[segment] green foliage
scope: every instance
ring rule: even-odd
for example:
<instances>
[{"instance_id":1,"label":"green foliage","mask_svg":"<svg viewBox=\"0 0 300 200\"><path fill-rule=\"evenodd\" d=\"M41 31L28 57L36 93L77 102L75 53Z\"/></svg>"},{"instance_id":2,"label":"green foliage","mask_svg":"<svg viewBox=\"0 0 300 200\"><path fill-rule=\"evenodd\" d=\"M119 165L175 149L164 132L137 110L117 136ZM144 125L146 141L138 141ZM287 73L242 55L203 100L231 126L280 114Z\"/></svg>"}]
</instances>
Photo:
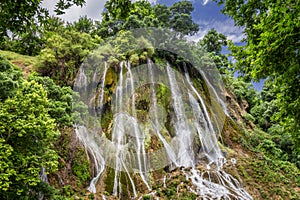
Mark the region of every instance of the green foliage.
<instances>
[{"instance_id":1,"label":"green foliage","mask_svg":"<svg viewBox=\"0 0 300 200\"><path fill-rule=\"evenodd\" d=\"M76 152L74 160L72 164L72 170L74 174L78 179L77 185L80 187L81 186L86 183L86 181L90 179L91 176L90 171L90 164L88 160L87 161L87 156L83 149L78 149Z\"/></svg>"},{"instance_id":2,"label":"green foliage","mask_svg":"<svg viewBox=\"0 0 300 200\"><path fill-rule=\"evenodd\" d=\"M244 166L247 166L246 171L241 165L237 166L239 171L243 178L249 177L247 179L248 187L260 188L258 190L260 194L262 199L299 199L300 195L297 191L297 187L299 187L300 180L299 179L299 170L294 165L289 162L272 159L260 155L260 157L247 158L246 160L241 160Z\"/></svg>"},{"instance_id":3,"label":"green foliage","mask_svg":"<svg viewBox=\"0 0 300 200\"><path fill-rule=\"evenodd\" d=\"M274 119L275 114L279 111L279 109L276 102L277 101L276 96L276 94L274 90L274 85L272 81L270 80L266 80L264 84L264 86L259 96L259 100L257 101L256 105L252 107L250 112L255 118L255 123L261 127L264 131L268 131L266 130L271 127L272 123L276 122Z\"/></svg>"},{"instance_id":4,"label":"green foliage","mask_svg":"<svg viewBox=\"0 0 300 200\"><path fill-rule=\"evenodd\" d=\"M255 119L251 114L247 113L244 115L243 116L243 117L247 123L255 121Z\"/></svg>"},{"instance_id":5,"label":"green foliage","mask_svg":"<svg viewBox=\"0 0 300 200\"><path fill-rule=\"evenodd\" d=\"M95 31L94 29L95 29L94 21L86 16L85 16L78 18L78 21L76 21L73 23L69 23L67 26L68 29L78 31L76 32L91 33Z\"/></svg>"},{"instance_id":6,"label":"green foliage","mask_svg":"<svg viewBox=\"0 0 300 200\"><path fill-rule=\"evenodd\" d=\"M276 118L276 117L280 111L280 108L277 103L278 99L277 98L277 93L276 86L272 80L269 79L265 81L264 86L261 92L258 96L258 98L254 105L250 109L251 114L254 118L253 122L270 135L270 140L272 140L276 146L276 148L280 149L284 155L281 159L290 161L294 163L299 167L300 160L299 156L299 147L293 138L293 135L297 134L297 130L290 129L287 127L294 127L293 121L286 120L283 122L279 119Z\"/></svg>"},{"instance_id":7,"label":"green foliage","mask_svg":"<svg viewBox=\"0 0 300 200\"><path fill-rule=\"evenodd\" d=\"M188 194L184 192L180 198L178 199L183 200L196 200L197 199L197 195L193 193Z\"/></svg>"},{"instance_id":8,"label":"green foliage","mask_svg":"<svg viewBox=\"0 0 300 200\"><path fill-rule=\"evenodd\" d=\"M71 185L65 185L62 189L64 195L68 197L72 196L74 194L74 190L72 189Z\"/></svg>"},{"instance_id":9,"label":"green foliage","mask_svg":"<svg viewBox=\"0 0 300 200\"><path fill-rule=\"evenodd\" d=\"M12 63L19 63L23 66L26 67L31 65L35 65L37 61L36 57L35 57L24 55L19 54L14 52L8 51L6 51L0 50L0 54L4 57L9 61Z\"/></svg>"},{"instance_id":10,"label":"green foliage","mask_svg":"<svg viewBox=\"0 0 300 200\"><path fill-rule=\"evenodd\" d=\"M43 199L48 200L54 199L57 200L67 200L69 199L61 195L60 191L56 189L47 183L43 182L39 182L36 186L33 187L29 193L29 199L38 199L43 197ZM18 197L18 199L22 198L22 197ZM25 199L28 197L23 197Z\"/></svg>"},{"instance_id":11,"label":"green foliage","mask_svg":"<svg viewBox=\"0 0 300 200\"><path fill-rule=\"evenodd\" d=\"M0 165L5 167L1 171L1 196L5 197L7 194L11 199L14 196L28 196L28 189L35 186L40 182L39 174L41 166L45 167L48 172L56 170L58 162L57 161L57 153L53 150L52 141L58 136L58 132L54 131L55 125L54 120L49 116L48 111L49 102L45 91L42 86L34 81L23 81L13 97L6 99L0 106L0 124L1 148L8 153L1 156Z\"/></svg>"},{"instance_id":12,"label":"green foliage","mask_svg":"<svg viewBox=\"0 0 300 200\"><path fill-rule=\"evenodd\" d=\"M143 36L139 37L135 37L132 32L128 31L119 31L115 37L108 38L105 42L105 44L101 45L101 48L97 49L90 54L89 59L89 64L97 66L100 63L94 63L93 60L98 61L96 60L107 61L111 65L117 64L121 61L127 60L132 61L131 65L135 65L141 62L146 62L147 58L152 56L154 53L154 49L149 41L145 38Z\"/></svg>"},{"instance_id":13,"label":"green foliage","mask_svg":"<svg viewBox=\"0 0 300 200\"><path fill-rule=\"evenodd\" d=\"M40 51L45 41L43 30L41 30L41 27L32 26L27 28L26 32L17 34L14 34L10 37L5 37L5 39L3 43L2 44L2 49L5 50L13 51L21 54L33 56L31 55L37 55Z\"/></svg>"},{"instance_id":14,"label":"green foliage","mask_svg":"<svg viewBox=\"0 0 300 200\"><path fill-rule=\"evenodd\" d=\"M50 37L47 35L51 35L51 33L62 33L64 31L65 27L65 23L61 18L53 16L52 16L47 19L47 24L44 24L43 27L45 32L46 38Z\"/></svg>"},{"instance_id":15,"label":"green foliage","mask_svg":"<svg viewBox=\"0 0 300 200\"><path fill-rule=\"evenodd\" d=\"M241 73L246 75L250 79L257 80L270 77L276 87L276 97L279 110L277 114L277 119L280 120L286 129L293 133L293 138L299 149L300 143L299 131L300 129L300 81L299 77L300 71L299 55L300 39L300 20L296 20L300 18L300 2L293 0L284 1L282 0L273 2L265 0L259 1L248 1L220 0L219 3L224 5L223 12L233 18L238 26L244 26L244 32L246 36L246 44L243 46L230 45L233 55L237 60L237 68Z\"/></svg>"},{"instance_id":16,"label":"green foliage","mask_svg":"<svg viewBox=\"0 0 300 200\"><path fill-rule=\"evenodd\" d=\"M208 52L211 58L214 62L219 71L224 74L226 73L227 75L230 65L227 56L221 53L223 47L227 45L227 39L225 35L218 33L215 29L211 29L204 37L203 39L199 40L199 45L207 52Z\"/></svg>"},{"instance_id":17,"label":"green foliage","mask_svg":"<svg viewBox=\"0 0 300 200\"><path fill-rule=\"evenodd\" d=\"M153 9L154 11L154 13L156 17L159 22L159 26L166 26L168 27L170 23L171 13L171 12L166 5L158 4L156 4Z\"/></svg>"},{"instance_id":18,"label":"green foliage","mask_svg":"<svg viewBox=\"0 0 300 200\"><path fill-rule=\"evenodd\" d=\"M13 96L13 95L18 87L19 87L22 77L22 72L16 67L11 64L8 60L1 56L0 57L0 90L1 92L0 97L0 101L3 101L9 97Z\"/></svg>"},{"instance_id":19,"label":"green foliage","mask_svg":"<svg viewBox=\"0 0 300 200\"><path fill-rule=\"evenodd\" d=\"M230 75L226 75L223 79L225 86L235 94L237 98L239 103L241 103L242 100L246 100L249 105L246 109L248 112L257 104L259 97L258 93L253 87L251 83L247 82L240 78L237 78L237 79ZM254 113L253 116L255 117Z\"/></svg>"},{"instance_id":20,"label":"green foliage","mask_svg":"<svg viewBox=\"0 0 300 200\"><path fill-rule=\"evenodd\" d=\"M181 37L185 35L191 35L195 34L198 30L198 25L192 20L191 13L193 10L192 4L188 1L177 2L172 6L168 8L167 6L158 4L153 7L151 5L148 1L144 0L140 1L132 2L128 0L111 0L105 3L106 10L102 13L103 19L98 25L97 31L98 35L103 38L108 37L114 35L121 30L128 30L137 28L154 27L163 27L170 28L178 32Z\"/></svg>"},{"instance_id":21,"label":"green foliage","mask_svg":"<svg viewBox=\"0 0 300 200\"><path fill-rule=\"evenodd\" d=\"M47 11L40 6L41 2L41 0L36 1L30 0L25 1L19 0L17 1L6 1L5 3L1 3L0 8L1 11L0 16L1 20L0 27L0 41L3 41L4 37L7 36L7 32L10 31L14 33L17 32L17 33L21 32L22 33L26 32L27 27L31 26L34 22L34 16L38 15L39 19L42 20L48 13Z\"/></svg>"},{"instance_id":22,"label":"green foliage","mask_svg":"<svg viewBox=\"0 0 300 200\"><path fill-rule=\"evenodd\" d=\"M7 31L10 31L14 33L25 33L27 28L35 24L36 22L34 18L35 16L41 22L45 23L45 20L48 16L48 10L42 7L42 0L19 0L15 1L7 1L1 4L0 7L1 12L0 17L2 19L0 25L0 38L7 35ZM60 0L57 2L55 11L59 14L63 14L65 9L69 8L73 5L81 6L86 2L83 0L71 0L63 1L65 0Z\"/></svg>"},{"instance_id":23,"label":"green foliage","mask_svg":"<svg viewBox=\"0 0 300 200\"><path fill-rule=\"evenodd\" d=\"M198 25L192 20L191 14L194 9L190 1L184 0L183 1L177 2L173 4L170 8L171 14L170 24L170 28L174 29L174 30L179 32L183 34L184 35L194 35L199 29Z\"/></svg>"},{"instance_id":24,"label":"green foliage","mask_svg":"<svg viewBox=\"0 0 300 200\"><path fill-rule=\"evenodd\" d=\"M0 25L0 39L1 49L11 50L28 55L36 55L40 50L44 42L43 33L44 33L43 26L47 24L49 17L49 11L42 6L42 0L17 0L15 1L6 1L0 4L0 16L1 20ZM56 9L55 10L57 14L63 14L65 9L69 8L73 5L81 6L86 2L83 0L59 0L56 5ZM10 37L8 32L12 33L12 40Z\"/></svg>"},{"instance_id":25,"label":"green foliage","mask_svg":"<svg viewBox=\"0 0 300 200\"><path fill-rule=\"evenodd\" d=\"M61 33L55 33L48 38L45 45L46 45L39 56L40 62L37 67L37 71L44 76L48 76L54 80L56 84L63 85L67 85L71 86L76 75L79 67L84 59L93 48L95 48L96 44L101 39L95 38L86 33L82 33L71 30L66 30Z\"/></svg>"},{"instance_id":26,"label":"green foliage","mask_svg":"<svg viewBox=\"0 0 300 200\"><path fill-rule=\"evenodd\" d=\"M151 199L150 195L144 195L143 198L145 200L150 200Z\"/></svg>"},{"instance_id":27,"label":"green foliage","mask_svg":"<svg viewBox=\"0 0 300 200\"><path fill-rule=\"evenodd\" d=\"M73 122L72 111L72 99L73 101L72 94L73 90L69 87L61 87L55 84L53 80L48 77L41 77L36 75L38 74L32 74L26 78L29 81L34 81L42 85L47 94L47 97L49 101L49 108L48 106L49 111L48 112L51 117L51 118L55 119L55 124L56 122L59 127L67 126L71 126Z\"/></svg>"},{"instance_id":28,"label":"green foliage","mask_svg":"<svg viewBox=\"0 0 300 200\"><path fill-rule=\"evenodd\" d=\"M124 19L128 18L130 12L133 6L133 5L130 0L111 0L107 2L106 1L105 7L107 10L107 12L104 12L103 16L106 18L117 18Z\"/></svg>"}]
</instances>

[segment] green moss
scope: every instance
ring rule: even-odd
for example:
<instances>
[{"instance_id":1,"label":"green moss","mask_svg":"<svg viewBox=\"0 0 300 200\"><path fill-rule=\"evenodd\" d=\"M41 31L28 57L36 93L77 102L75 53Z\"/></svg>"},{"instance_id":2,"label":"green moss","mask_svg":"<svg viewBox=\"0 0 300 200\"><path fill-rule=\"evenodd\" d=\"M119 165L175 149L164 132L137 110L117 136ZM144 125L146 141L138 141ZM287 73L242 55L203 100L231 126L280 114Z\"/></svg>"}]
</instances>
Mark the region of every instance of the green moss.
<instances>
[{"instance_id":1,"label":"green moss","mask_svg":"<svg viewBox=\"0 0 300 200\"><path fill-rule=\"evenodd\" d=\"M69 129L67 130L62 132L62 133L58 142L58 144L60 156L61 157L65 160L66 160L70 152L69 151L70 135L70 131Z\"/></svg>"},{"instance_id":2,"label":"green moss","mask_svg":"<svg viewBox=\"0 0 300 200\"><path fill-rule=\"evenodd\" d=\"M102 129L106 132L110 123L111 123L113 119L113 115L112 112L107 112L103 114L101 118L101 125ZM109 138L111 138L110 136Z\"/></svg>"},{"instance_id":3,"label":"green moss","mask_svg":"<svg viewBox=\"0 0 300 200\"><path fill-rule=\"evenodd\" d=\"M73 194L74 196L74 191L70 185L65 185L62 189L63 194L68 197L72 196Z\"/></svg>"},{"instance_id":4,"label":"green moss","mask_svg":"<svg viewBox=\"0 0 300 200\"><path fill-rule=\"evenodd\" d=\"M117 77L116 73L112 68L111 66L110 68L108 68L105 79L105 85L106 89L108 89L110 93L114 92L116 87L117 81Z\"/></svg>"},{"instance_id":5,"label":"green moss","mask_svg":"<svg viewBox=\"0 0 300 200\"><path fill-rule=\"evenodd\" d=\"M196 200L197 199L197 195L193 193L189 193L189 194L185 192L184 193L183 192L179 198L179 200Z\"/></svg>"},{"instance_id":6,"label":"green moss","mask_svg":"<svg viewBox=\"0 0 300 200\"><path fill-rule=\"evenodd\" d=\"M156 95L158 103L158 104L162 105L165 109L166 110L168 110L170 104L171 98L171 93L170 89L163 84L162 83L158 85L156 85Z\"/></svg>"},{"instance_id":7,"label":"green moss","mask_svg":"<svg viewBox=\"0 0 300 200\"><path fill-rule=\"evenodd\" d=\"M106 174L107 175L105 181L104 180L105 184L105 190L108 194L112 194L113 193L114 179L115 173L114 169L113 169L109 167L107 167Z\"/></svg>"},{"instance_id":8,"label":"green moss","mask_svg":"<svg viewBox=\"0 0 300 200\"><path fill-rule=\"evenodd\" d=\"M150 195L144 195L143 198L145 200L150 200L151 199Z\"/></svg>"},{"instance_id":9,"label":"green moss","mask_svg":"<svg viewBox=\"0 0 300 200\"><path fill-rule=\"evenodd\" d=\"M139 55L138 54L134 54L130 56L129 60L132 65L136 65L139 64Z\"/></svg>"},{"instance_id":10,"label":"green moss","mask_svg":"<svg viewBox=\"0 0 300 200\"><path fill-rule=\"evenodd\" d=\"M95 195L92 193L88 195L88 198L92 200L95 199Z\"/></svg>"},{"instance_id":11,"label":"green moss","mask_svg":"<svg viewBox=\"0 0 300 200\"><path fill-rule=\"evenodd\" d=\"M88 160L87 156L85 152L82 148L78 148L75 154L75 157L72 164L72 170L74 174L78 179L77 185L80 187L84 184L91 178L90 169L90 164Z\"/></svg>"}]
</instances>

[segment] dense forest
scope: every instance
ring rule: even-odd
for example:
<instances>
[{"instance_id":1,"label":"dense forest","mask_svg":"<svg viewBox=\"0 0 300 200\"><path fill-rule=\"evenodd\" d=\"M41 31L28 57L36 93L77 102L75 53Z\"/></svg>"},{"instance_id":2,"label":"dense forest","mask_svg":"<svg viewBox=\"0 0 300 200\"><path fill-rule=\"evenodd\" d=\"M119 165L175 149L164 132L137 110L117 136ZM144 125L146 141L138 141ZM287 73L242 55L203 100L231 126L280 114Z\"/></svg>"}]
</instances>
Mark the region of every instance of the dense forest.
<instances>
[{"instance_id":1,"label":"dense forest","mask_svg":"<svg viewBox=\"0 0 300 200\"><path fill-rule=\"evenodd\" d=\"M244 39L242 44L237 45L213 29L197 42L189 41L187 37L195 35L199 30L199 25L192 19L193 5L188 0L179 1L170 6L157 3L152 5L149 1L111 0L106 2L101 21L96 21L85 16L74 22L65 22L59 16L73 5L82 6L87 2L83 0L58 0L55 9L56 16L50 16L49 11L41 6L43 0L1 1L0 8L0 190L0 199L218 199L300 199L300 62L299 58L300 36L300 0L257 1L213 0L222 7L222 12L233 19L237 26L243 27ZM124 130L131 129L136 133L135 120L150 134L141 140L144 145L134 140L138 156L143 150L148 153L163 147L171 162L155 170L141 171L147 164L141 164L143 156L136 158L137 168L130 172L117 167L117 163L127 159L117 149L118 158L109 165L106 156L103 162L95 158L98 152L87 138L91 137L96 141L117 142L130 140L129 136L123 136L113 124L121 123ZM185 139L188 125L196 132L201 129L210 134L217 128L215 135L204 139L207 143L216 136L214 154L206 152L206 144L192 141L190 151L198 158L185 161L171 158L173 154L180 153L180 145L173 153L172 138ZM203 191L193 176L194 168L203 173L203 179L224 186L230 192L220 196ZM114 104L114 98L122 97L122 77L132 94L127 103ZM134 89L134 84L143 79L153 81L151 69L155 64L161 73L153 77L159 84L146 84ZM189 88L188 92L182 94L182 109L188 111L182 123L178 118L180 110L177 90ZM127 119L114 115L122 106L130 108L129 114L135 121L130 124ZM206 72L219 75L218 84L210 83L197 66L205 67ZM252 81L264 81L263 89L259 92L253 88ZM92 130L93 125L101 126L101 131L91 135L81 135ZM192 120L200 118L195 109L204 110L208 107L199 123ZM142 69L148 70L148 77L133 77ZM181 85L177 73L172 74L171 70L176 71L188 81ZM83 92L96 90L94 97L84 96ZM102 71L91 71L91 66L101 66ZM219 181L226 171L228 183ZM101 103L95 105L88 104L94 98ZM164 116L157 114L155 110L165 110ZM151 117L156 119L151 126L147 121ZM221 157L228 162L217 163ZM207 158L200 158L199 154L204 153ZM215 185L215 194L221 193ZM186 101L190 101L191 109L187 106ZM218 97L217 93L223 94L223 99ZM228 54L223 53L224 48L228 49ZM200 134L196 138L202 142ZM214 188L207 183L206 188ZM169 78L170 83L163 82ZM172 100L177 107L171 105Z\"/></svg>"}]
</instances>

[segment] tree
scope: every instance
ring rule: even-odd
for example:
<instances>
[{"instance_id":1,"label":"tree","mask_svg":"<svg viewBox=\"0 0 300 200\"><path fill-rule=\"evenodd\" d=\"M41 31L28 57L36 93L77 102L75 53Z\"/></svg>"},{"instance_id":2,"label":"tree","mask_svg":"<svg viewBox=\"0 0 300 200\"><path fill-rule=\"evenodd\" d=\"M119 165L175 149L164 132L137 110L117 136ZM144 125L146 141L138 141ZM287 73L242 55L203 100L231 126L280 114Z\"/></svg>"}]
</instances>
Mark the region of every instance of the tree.
<instances>
[{"instance_id":1,"label":"tree","mask_svg":"<svg viewBox=\"0 0 300 200\"><path fill-rule=\"evenodd\" d=\"M227 72L229 68L229 63L228 59L225 55L221 53L223 47L227 45L227 40L226 36L222 34L217 32L215 29L211 29L204 37L204 38L199 41L199 45L203 47L204 48L206 52L208 52L221 73L227 73Z\"/></svg>"},{"instance_id":2,"label":"tree","mask_svg":"<svg viewBox=\"0 0 300 200\"><path fill-rule=\"evenodd\" d=\"M5 1L0 3L0 45L0 49L9 50L28 55L37 55L40 51L44 44L45 40L44 36L46 31L45 27L49 22L51 25L51 19L50 19L48 10L42 7L42 0L13 0L15 1L3 0ZM58 0L55 11L58 14L63 14L65 9L67 9L73 5L82 6L85 2L85 0Z\"/></svg>"},{"instance_id":3,"label":"tree","mask_svg":"<svg viewBox=\"0 0 300 200\"><path fill-rule=\"evenodd\" d=\"M134 28L140 28L145 27L145 23L142 21L147 17L152 16L153 18L151 4L147 1L144 0L133 3L129 0L111 0L106 2L105 6L105 10L102 14L103 20L98 24L99 28L98 29L98 35L104 38L114 35L121 30L128 30Z\"/></svg>"},{"instance_id":4,"label":"tree","mask_svg":"<svg viewBox=\"0 0 300 200\"><path fill-rule=\"evenodd\" d=\"M79 20L73 23L68 24L67 27L67 28L77 30L75 31L87 33L91 33L93 32L95 28L93 20L87 17L88 16L82 16L84 17L80 17Z\"/></svg>"},{"instance_id":5,"label":"tree","mask_svg":"<svg viewBox=\"0 0 300 200\"><path fill-rule=\"evenodd\" d=\"M5 100L9 97L13 96L20 84L22 77L22 72L18 68L14 66L7 60L4 57L0 56L0 92L1 90L0 97L0 101L4 101Z\"/></svg>"},{"instance_id":6,"label":"tree","mask_svg":"<svg viewBox=\"0 0 300 200\"><path fill-rule=\"evenodd\" d=\"M185 0L185 1L175 3L174 5L168 8L167 6L158 4L153 7L151 5L148 1L144 0L132 3L128 0L109 0L105 5L105 11L102 13L103 19L101 23L98 23L98 35L104 38L114 35L121 30L128 30L137 28L156 27L164 27L172 29L178 32L181 37L185 35L191 35L195 34L198 30L198 26L192 19L191 14L194 8L190 2Z\"/></svg>"},{"instance_id":7,"label":"tree","mask_svg":"<svg viewBox=\"0 0 300 200\"><path fill-rule=\"evenodd\" d=\"M31 74L27 77L28 82L29 81L34 81L42 85L47 94L47 99L49 100L48 111L49 114L51 118L55 119L55 122L58 127L61 128L65 126L71 126L73 122L72 111L72 89L69 87L61 87L55 84L53 80L51 78L47 77L43 77L39 76L35 73Z\"/></svg>"},{"instance_id":8,"label":"tree","mask_svg":"<svg viewBox=\"0 0 300 200\"><path fill-rule=\"evenodd\" d=\"M156 5L155 5L153 9L154 9L154 13L160 24L160 26L166 26L168 27L170 23L171 13L171 12L166 5L158 4Z\"/></svg>"},{"instance_id":9,"label":"tree","mask_svg":"<svg viewBox=\"0 0 300 200\"><path fill-rule=\"evenodd\" d=\"M197 24L192 20L191 14L194 9L192 5L189 1L183 0L185 1L177 2L173 5L170 8L171 13L170 28L174 29L176 31L180 32L184 35L193 35L198 32L199 28Z\"/></svg>"},{"instance_id":10,"label":"tree","mask_svg":"<svg viewBox=\"0 0 300 200\"><path fill-rule=\"evenodd\" d=\"M33 188L41 181L39 175L41 167L44 167L48 172L56 170L58 163L58 158L56 153L53 149L52 142L58 136L58 132L54 131L55 127L54 119L51 118L48 113L49 102L45 91L41 85L33 81L23 81L19 88L14 96L5 100L0 106L0 146L1 150L0 157L0 164L1 168L0 173L0 199L17 199L28 196L29 189Z\"/></svg>"},{"instance_id":11,"label":"tree","mask_svg":"<svg viewBox=\"0 0 300 200\"><path fill-rule=\"evenodd\" d=\"M81 64L84 60L88 53L96 47L96 44L100 42L100 38L98 36L94 38L90 35L86 33L77 32L74 30L65 30L60 33L53 33L47 40L44 48L39 55L40 61L39 65L37 66L37 70L40 74L44 76L48 76L54 80L56 84L64 86L72 86L74 80L78 70Z\"/></svg>"},{"instance_id":12,"label":"tree","mask_svg":"<svg viewBox=\"0 0 300 200\"><path fill-rule=\"evenodd\" d=\"M277 100L280 111L277 115L278 119L280 118L284 125L287 121L291 126L285 127L293 132L295 142L300 146L300 80L300 66L299 57L300 53L299 49L300 45L300 20L298 20L300 16L300 1L294 0L280 1L269 1L265 0L259 1L246 1L224 0L219 0L218 3L224 5L222 12L232 17L237 25L244 27L244 32L246 36L245 40L246 44L243 46L235 46L231 43L231 48L233 55L237 61L237 69L243 74L250 79L258 80L270 77L276 86Z\"/></svg>"},{"instance_id":13,"label":"tree","mask_svg":"<svg viewBox=\"0 0 300 200\"><path fill-rule=\"evenodd\" d=\"M5 35L6 37L9 30L13 33L24 33L28 27L30 27L37 22L35 16L40 23L46 23L47 18L49 15L47 10L41 6L42 0L17 0L13 1L5 0L0 5L0 11L1 9L0 16L1 20L0 27L0 41L2 41ZM55 10L57 14L64 14L64 10L69 8L73 5L82 6L85 2L85 0L59 0L56 5Z\"/></svg>"},{"instance_id":14,"label":"tree","mask_svg":"<svg viewBox=\"0 0 300 200\"><path fill-rule=\"evenodd\" d=\"M130 12L132 8L132 4L130 0L110 0L106 2L105 7L106 11L102 13L104 20L115 19L121 19L123 20L129 17Z\"/></svg>"}]
</instances>

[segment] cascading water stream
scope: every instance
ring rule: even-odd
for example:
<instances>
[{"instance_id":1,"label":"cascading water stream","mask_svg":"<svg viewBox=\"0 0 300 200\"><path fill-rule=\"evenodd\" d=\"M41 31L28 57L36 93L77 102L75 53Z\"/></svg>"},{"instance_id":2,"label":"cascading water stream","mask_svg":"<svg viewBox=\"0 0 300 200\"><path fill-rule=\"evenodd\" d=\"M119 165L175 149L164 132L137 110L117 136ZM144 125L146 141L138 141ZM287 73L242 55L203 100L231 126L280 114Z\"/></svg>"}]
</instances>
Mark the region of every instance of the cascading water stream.
<instances>
[{"instance_id":1,"label":"cascading water stream","mask_svg":"<svg viewBox=\"0 0 300 200\"><path fill-rule=\"evenodd\" d=\"M199 101L200 101L200 105L188 89L189 96L189 100L192 106L195 120L194 121L202 147L204 148L205 154L209 160L209 164L207 166L207 171L201 174L198 170L192 168L189 173L186 173L188 179L192 180L197 189L196 194L200 194L204 199L208 198L209 199L230 199L234 198L247 200L252 198L240 185L236 179L222 170L223 165L226 161L222 154L217 141L216 135L213 129L213 126L208 113L206 107L202 98L194 86L191 80L187 71L186 66L184 66L185 72L185 77L189 86L196 95ZM211 173L215 174L217 181L217 183L211 181ZM210 171L211 169L210 165L215 165L217 169ZM208 181L203 176L206 172L208 176ZM215 96L220 99L216 93ZM213 86L210 84L211 88ZM215 90L212 91L216 92Z\"/></svg>"},{"instance_id":2,"label":"cascading water stream","mask_svg":"<svg viewBox=\"0 0 300 200\"><path fill-rule=\"evenodd\" d=\"M181 93L175 77L175 75L168 63L167 64L167 72L171 89L171 93L173 101L173 107L175 112L176 118L174 121L176 136L178 146L177 155L178 161L178 165L186 167L193 166L194 164L194 153L192 149L192 139L193 137L191 129L186 117L184 106Z\"/></svg>"},{"instance_id":3,"label":"cascading water stream","mask_svg":"<svg viewBox=\"0 0 300 200\"><path fill-rule=\"evenodd\" d=\"M227 109L226 103L221 99L217 92L215 88L208 79L203 71L200 70L201 75L204 79L206 83L212 90L217 100L221 105L226 116L229 116Z\"/></svg>"},{"instance_id":4,"label":"cascading water stream","mask_svg":"<svg viewBox=\"0 0 300 200\"><path fill-rule=\"evenodd\" d=\"M119 188L119 193L123 192L121 190L120 181L119 179L122 167L122 163L123 155L120 154L125 146L124 135L125 135L124 130L124 120L125 120L123 115L122 114L122 110L123 104L122 100L123 96L123 63L125 62L121 62L120 65L119 85L117 86L116 91L116 102L115 107L117 115L114 119L114 123L112 137L112 141L116 146L115 151L115 174L114 178L113 195L117 196L118 194L118 186Z\"/></svg>"},{"instance_id":5,"label":"cascading water stream","mask_svg":"<svg viewBox=\"0 0 300 200\"><path fill-rule=\"evenodd\" d=\"M157 98L155 92L155 85L153 71L153 64L151 60L149 58L147 63L148 67L149 74L150 74L151 87L152 97L151 95L153 109L152 110L153 114L154 122L153 122L156 133L158 137L163 144L166 151L168 157L174 166L175 165L176 167L180 165L178 165L176 159L176 155L174 151L170 145L167 142L160 132L160 128L158 118L158 117Z\"/></svg>"},{"instance_id":6,"label":"cascading water stream","mask_svg":"<svg viewBox=\"0 0 300 200\"><path fill-rule=\"evenodd\" d=\"M143 132L139 130L138 123L133 123L134 129L134 133L136 141L137 155L136 153L137 159L139 172L141 177L143 181L146 185L149 191L151 189L146 178L144 174L148 171L147 166L146 156L145 145L145 137ZM135 95L134 82L134 78L132 75L130 63L129 62L125 64L128 71L127 73L128 77L126 78L130 80L130 92L132 99L132 111L133 118L137 120L137 115L135 105ZM126 89L128 92L127 88Z\"/></svg>"},{"instance_id":7,"label":"cascading water stream","mask_svg":"<svg viewBox=\"0 0 300 200\"><path fill-rule=\"evenodd\" d=\"M197 97L200 102L200 106L199 104L192 94L189 91L189 100L192 106L195 119L196 119L194 122L197 129L198 135L201 141L202 146L204 149L206 155L210 161L211 162L216 162L221 159L222 161L223 156L220 149L218 145L217 139L214 131L213 126L211 121L207 110L203 100L202 98L196 89L193 85L193 84L188 73L187 74L186 66L184 66L185 68L185 77L188 84ZM199 123L205 124L204 125L204 129L199 128L201 127ZM200 107L201 104L201 109Z\"/></svg>"},{"instance_id":8,"label":"cascading water stream","mask_svg":"<svg viewBox=\"0 0 300 200\"><path fill-rule=\"evenodd\" d=\"M104 97L105 81L106 74L108 69L107 63L105 62L104 72L103 75L101 87L100 93L99 104L99 110L102 110Z\"/></svg>"},{"instance_id":9,"label":"cascading water stream","mask_svg":"<svg viewBox=\"0 0 300 200\"><path fill-rule=\"evenodd\" d=\"M100 150L98 147L98 143L100 143L100 141L95 139L98 135L94 132L90 132L85 126L79 126L75 125L75 132L77 137L81 142L83 145L85 149L91 156L95 165L95 172L96 176L91 180L90 185L88 189L91 192L95 193L96 191L96 183L98 180L103 171L105 166L105 162ZM83 68L80 68L79 71L77 78L75 80L74 86L76 90L85 93L87 89L88 82ZM103 76L103 82L105 79L105 73Z\"/></svg>"},{"instance_id":10,"label":"cascading water stream","mask_svg":"<svg viewBox=\"0 0 300 200\"><path fill-rule=\"evenodd\" d=\"M105 166L105 161L102 155L102 153L98 147L99 143L102 141L96 140L97 136L97 133L93 133L93 132L88 130L85 126L75 126L75 130L77 138L79 138L85 149L91 156L95 165L95 172L96 176L92 179L88 188L89 192L96 193L96 184L101 175L104 170Z\"/></svg>"},{"instance_id":11,"label":"cascading water stream","mask_svg":"<svg viewBox=\"0 0 300 200\"><path fill-rule=\"evenodd\" d=\"M84 68L80 68L78 72L77 76L74 83L74 89L79 92L83 92L82 93L86 92L88 83L88 81L84 71Z\"/></svg>"}]
</instances>

